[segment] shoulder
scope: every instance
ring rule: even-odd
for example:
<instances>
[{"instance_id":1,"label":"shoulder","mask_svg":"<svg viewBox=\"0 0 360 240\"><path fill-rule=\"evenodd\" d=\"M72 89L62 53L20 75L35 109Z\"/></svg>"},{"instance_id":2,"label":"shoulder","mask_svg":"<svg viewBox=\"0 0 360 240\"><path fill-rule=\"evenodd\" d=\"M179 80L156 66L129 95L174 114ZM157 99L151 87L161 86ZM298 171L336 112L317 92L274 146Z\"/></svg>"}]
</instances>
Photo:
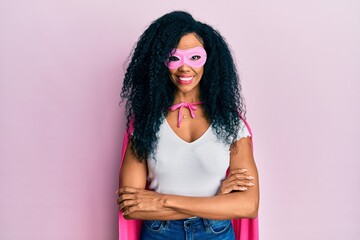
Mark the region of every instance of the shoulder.
<instances>
[{"instance_id":1,"label":"shoulder","mask_svg":"<svg viewBox=\"0 0 360 240\"><path fill-rule=\"evenodd\" d=\"M252 133L250 127L248 123L243 116L239 115L240 120L239 125L239 129L237 135L237 139L235 140L238 140L245 137L252 137Z\"/></svg>"}]
</instances>

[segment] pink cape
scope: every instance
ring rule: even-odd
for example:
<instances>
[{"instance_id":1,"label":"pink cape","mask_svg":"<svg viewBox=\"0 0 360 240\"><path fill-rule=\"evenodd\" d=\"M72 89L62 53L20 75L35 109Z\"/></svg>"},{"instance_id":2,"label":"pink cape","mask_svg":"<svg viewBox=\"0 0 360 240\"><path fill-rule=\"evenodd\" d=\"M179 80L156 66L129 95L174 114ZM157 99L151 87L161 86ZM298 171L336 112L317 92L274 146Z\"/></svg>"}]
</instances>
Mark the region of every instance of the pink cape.
<instances>
[{"instance_id":1,"label":"pink cape","mask_svg":"<svg viewBox=\"0 0 360 240\"><path fill-rule=\"evenodd\" d=\"M235 231L236 240L258 240L258 217L252 219L245 218L235 219L231 220ZM140 220L128 220L124 219L121 211L119 211L119 240L139 240L142 221ZM121 168L124 158L129 138L133 130L133 126L134 125L130 124L130 128L124 135L121 158L120 167ZM240 114L240 117L244 122L248 130L251 135L251 145L253 151L252 135L253 137L250 127L243 117Z\"/></svg>"}]
</instances>

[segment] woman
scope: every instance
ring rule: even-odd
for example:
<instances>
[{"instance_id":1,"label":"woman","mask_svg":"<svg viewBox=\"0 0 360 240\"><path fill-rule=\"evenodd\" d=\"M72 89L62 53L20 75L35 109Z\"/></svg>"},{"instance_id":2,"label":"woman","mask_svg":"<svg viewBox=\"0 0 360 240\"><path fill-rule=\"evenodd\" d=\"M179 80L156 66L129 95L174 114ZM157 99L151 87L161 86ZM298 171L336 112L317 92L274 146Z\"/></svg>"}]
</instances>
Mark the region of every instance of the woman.
<instances>
[{"instance_id":1,"label":"woman","mask_svg":"<svg viewBox=\"0 0 360 240\"><path fill-rule=\"evenodd\" d=\"M140 229L140 239L239 239L257 239L257 215L259 200L259 184L257 170L252 152L251 132L242 116L246 112L234 63L227 44L218 32L208 25L194 20L192 16L186 12L176 11L167 14L153 22L146 30L139 39L126 72L121 96L127 99L127 133L124 140L122 165L120 173L120 188L117 192L120 215L120 239L137 239ZM139 221L128 221L123 218L142 220L141 228L130 233L131 226L140 228Z\"/></svg>"}]
</instances>

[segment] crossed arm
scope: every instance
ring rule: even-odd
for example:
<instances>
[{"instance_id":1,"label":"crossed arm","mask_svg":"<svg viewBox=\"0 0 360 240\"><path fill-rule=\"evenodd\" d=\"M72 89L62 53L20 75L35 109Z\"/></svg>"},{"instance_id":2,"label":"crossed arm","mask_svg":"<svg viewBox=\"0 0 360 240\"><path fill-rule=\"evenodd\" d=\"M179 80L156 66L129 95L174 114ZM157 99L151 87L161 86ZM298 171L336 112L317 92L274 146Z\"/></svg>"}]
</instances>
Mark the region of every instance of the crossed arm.
<instances>
[{"instance_id":1,"label":"crossed arm","mask_svg":"<svg viewBox=\"0 0 360 240\"><path fill-rule=\"evenodd\" d=\"M149 190L145 190L147 173L146 161L139 162L130 149L131 143L129 142L125 155L124 162L120 174L120 188L117 192L119 196L117 202L119 205L119 210L123 211L124 217L128 219L157 220L172 220L188 218L194 216L210 219L254 218L257 216L259 201L259 185L258 174L251 147L251 141L249 137L239 139L235 144L236 147L232 146L230 149L230 174L222 183L216 196L208 197L190 197L157 193Z\"/></svg>"}]
</instances>

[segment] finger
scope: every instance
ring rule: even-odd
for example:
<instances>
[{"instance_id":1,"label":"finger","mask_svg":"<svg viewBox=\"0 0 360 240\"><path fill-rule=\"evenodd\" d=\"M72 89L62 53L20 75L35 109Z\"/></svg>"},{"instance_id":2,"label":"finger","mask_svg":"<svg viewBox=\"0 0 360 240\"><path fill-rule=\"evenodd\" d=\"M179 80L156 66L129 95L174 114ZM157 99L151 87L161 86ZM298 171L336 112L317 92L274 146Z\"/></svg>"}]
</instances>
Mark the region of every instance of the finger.
<instances>
[{"instance_id":1,"label":"finger","mask_svg":"<svg viewBox=\"0 0 360 240\"><path fill-rule=\"evenodd\" d=\"M254 177L247 174L234 174L234 177L238 179L249 180L253 180L254 178Z\"/></svg>"},{"instance_id":2,"label":"finger","mask_svg":"<svg viewBox=\"0 0 360 240\"><path fill-rule=\"evenodd\" d=\"M253 180L256 179L252 176L247 176L246 179L251 180Z\"/></svg>"},{"instance_id":3,"label":"finger","mask_svg":"<svg viewBox=\"0 0 360 240\"><path fill-rule=\"evenodd\" d=\"M250 180L243 180L235 179L227 183L228 186L236 185L245 187L246 186L250 187L255 185L254 184L254 183L248 181Z\"/></svg>"},{"instance_id":4,"label":"finger","mask_svg":"<svg viewBox=\"0 0 360 240\"><path fill-rule=\"evenodd\" d=\"M232 191L239 191L243 192L248 190L248 188L247 187L237 186L239 185L235 185L232 187Z\"/></svg>"},{"instance_id":5,"label":"finger","mask_svg":"<svg viewBox=\"0 0 360 240\"><path fill-rule=\"evenodd\" d=\"M240 186L236 185L231 185L233 186L229 186L224 188L220 191L220 195L231 193L233 191L240 191L242 192L247 190L247 187Z\"/></svg>"},{"instance_id":6,"label":"finger","mask_svg":"<svg viewBox=\"0 0 360 240\"><path fill-rule=\"evenodd\" d=\"M224 194L229 193L234 190L245 191L246 191L248 187L250 187L254 186L254 183L249 182L245 181L237 180L239 179L234 179L234 180L225 184L222 184L219 191L221 193L219 194Z\"/></svg>"},{"instance_id":7,"label":"finger","mask_svg":"<svg viewBox=\"0 0 360 240\"><path fill-rule=\"evenodd\" d=\"M128 193L135 193L139 190L136 188L128 187L125 187L121 188L117 191L119 191L119 194Z\"/></svg>"},{"instance_id":8,"label":"finger","mask_svg":"<svg viewBox=\"0 0 360 240\"><path fill-rule=\"evenodd\" d=\"M130 207L126 209L124 209L123 214L123 215L127 215L135 211L137 209L134 207Z\"/></svg>"},{"instance_id":9,"label":"finger","mask_svg":"<svg viewBox=\"0 0 360 240\"><path fill-rule=\"evenodd\" d=\"M132 206L135 206L136 204L136 202L134 201L130 201L132 202L122 202L122 203L118 205L118 209L122 211L124 211L124 207L125 208Z\"/></svg>"},{"instance_id":10,"label":"finger","mask_svg":"<svg viewBox=\"0 0 360 240\"><path fill-rule=\"evenodd\" d=\"M117 200L118 203L120 203L127 200L133 200L137 199L137 198L136 194L132 194L124 193L125 194L120 194Z\"/></svg>"},{"instance_id":11,"label":"finger","mask_svg":"<svg viewBox=\"0 0 360 240\"><path fill-rule=\"evenodd\" d=\"M237 169L233 169L229 172L229 176L231 174L241 173L244 173L248 171L247 169L243 168L235 168Z\"/></svg>"},{"instance_id":12,"label":"finger","mask_svg":"<svg viewBox=\"0 0 360 240\"><path fill-rule=\"evenodd\" d=\"M243 192L248 190L248 188L246 187L241 186L237 185L232 185L231 187L230 185L226 191L228 193L229 193L233 191L239 191Z\"/></svg>"},{"instance_id":13,"label":"finger","mask_svg":"<svg viewBox=\"0 0 360 240\"><path fill-rule=\"evenodd\" d=\"M127 207L129 207L137 205L139 202L138 200L129 200L121 202L121 205L120 203L118 209L121 210Z\"/></svg>"},{"instance_id":14,"label":"finger","mask_svg":"<svg viewBox=\"0 0 360 240\"><path fill-rule=\"evenodd\" d=\"M126 201L120 197L116 200L117 204L119 204L124 201Z\"/></svg>"},{"instance_id":15,"label":"finger","mask_svg":"<svg viewBox=\"0 0 360 240\"><path fill-rule=\"evenodd\" d=\"M242 174L236 173L235 174L231 174L233 175L227 177L223 182L225 183L230 182L236 179L245 180L251 180L254 178L250 179L248 177L250 176L246 174Z\"/></svg>"},{"instance_id":16,"label":"finger","mask_svg":"<svg viewBox=\"0 0 360 240\"><path fill-rule=\"evenodd\" d=\"M224 178L223 183L225 183L225 184L232 181L236 179L245 179L246 175L237 173L233 173L235 174L229 175L225 180Z\"/></svg>"}]
</instances>

